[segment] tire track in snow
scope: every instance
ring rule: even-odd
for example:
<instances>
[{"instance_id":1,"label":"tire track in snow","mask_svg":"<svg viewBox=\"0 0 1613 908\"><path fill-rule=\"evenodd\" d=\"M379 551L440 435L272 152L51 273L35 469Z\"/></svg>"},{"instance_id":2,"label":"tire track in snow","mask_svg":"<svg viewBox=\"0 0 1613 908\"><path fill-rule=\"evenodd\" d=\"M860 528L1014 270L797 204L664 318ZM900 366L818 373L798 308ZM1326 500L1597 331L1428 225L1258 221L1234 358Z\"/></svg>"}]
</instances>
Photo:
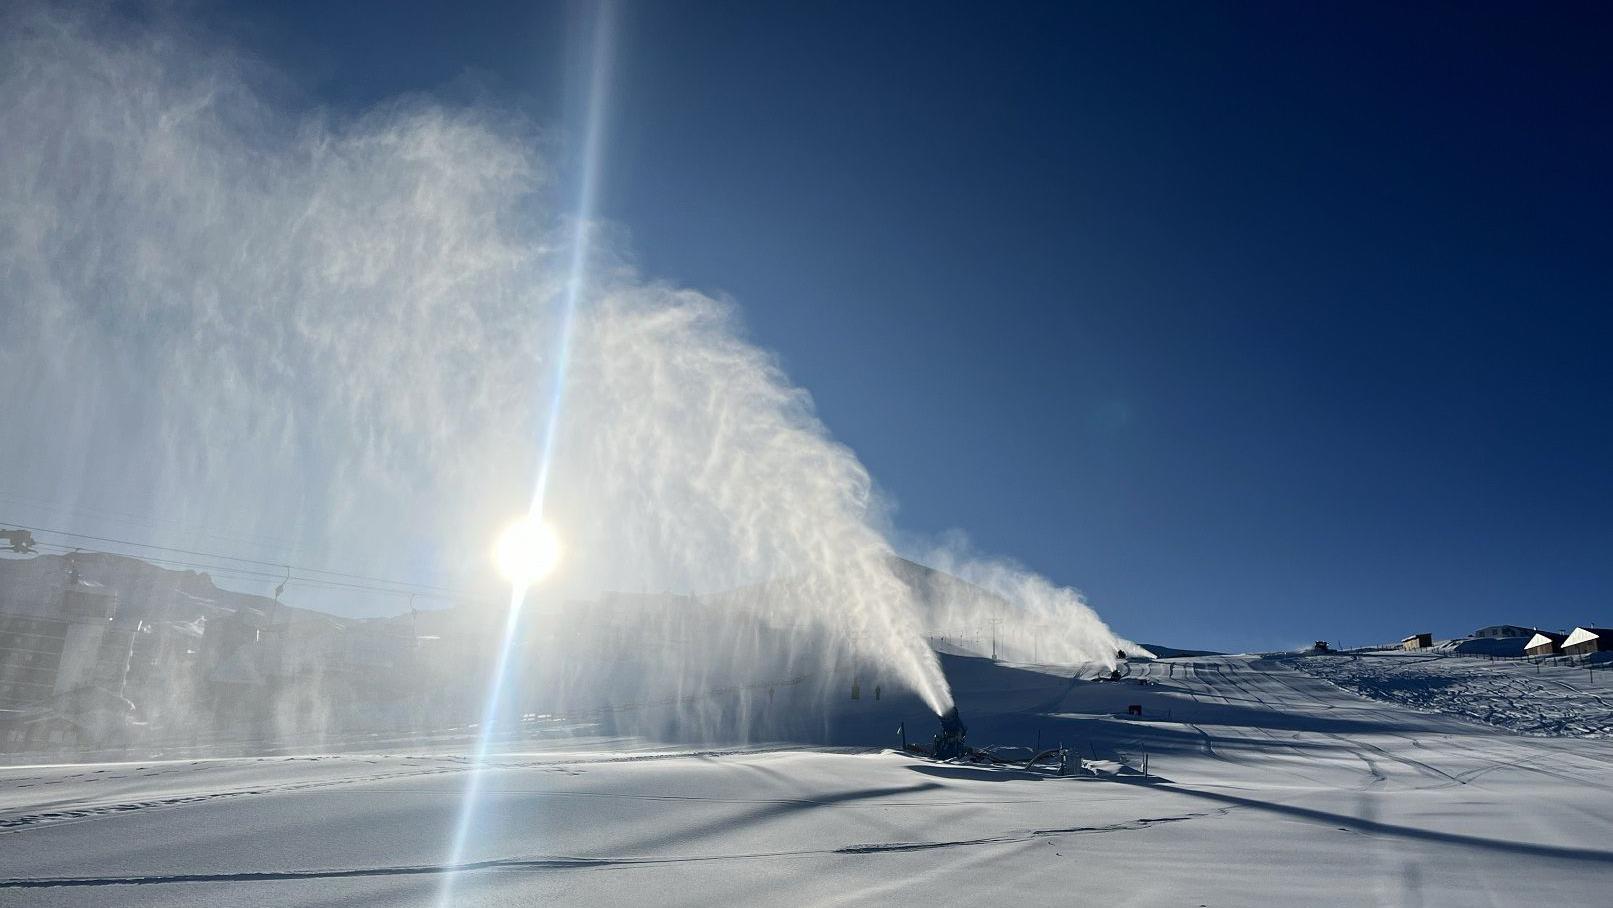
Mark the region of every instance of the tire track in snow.
<instances>
[{"instance_id":1,"label":"tire track in snow","mask_svg":"<svg viewBox=\"0 0 1613 908\"><path fill-rule=\"evenodd\" d=\"M1265 699L1236 680L1224 668L1225 663L1208 663L1216 665L1215 676L1246 696L1238 698L1228 696L1221 688L1220 684L1211 682L1204 676L1208 671L1201 672L1200 664L1196 662L1192 666L1194 680L1203 686L1207 695L1217 697L1230 706L1235 701L1254 703L1270 710L1271 705ZM1305 762L1312 758L1304 746L1279 736L1273 730L1253 725L1243 727L1262 736L1274 744L1292 751ZM1324 781L1298 771L1292 767L1283 766L1282 771L1318 786L1327 786Z\"/></svg>"}]
</instances>

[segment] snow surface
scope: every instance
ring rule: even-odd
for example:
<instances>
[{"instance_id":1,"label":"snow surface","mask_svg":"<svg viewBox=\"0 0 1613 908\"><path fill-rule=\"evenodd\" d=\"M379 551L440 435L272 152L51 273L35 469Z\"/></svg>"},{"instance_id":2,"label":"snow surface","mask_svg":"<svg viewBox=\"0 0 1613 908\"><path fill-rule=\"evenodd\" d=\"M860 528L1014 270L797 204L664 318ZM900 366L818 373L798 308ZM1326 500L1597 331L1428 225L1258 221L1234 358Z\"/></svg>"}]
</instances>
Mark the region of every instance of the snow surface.
<instances>
[{"instance_id":1,"label":"snow surface","mask_svg":"<svg viewBox=\"0 0 1613 908\"><path fill-rule=\"evenodd\" d=\"M1304 657L1294 660L1297 667L1361 696L1454 714L1525 734L1613 738L1613 664L1603 654L1588 660L1558 658L1538 660L1449 656L1393 651L1377 653Z\"/></svg>"},{"instance_id":2,"label":"snow surface","mask_svg":"<svg viewBox=\"0 0 1613 908\"><path fill-rule=\"evenodd\" d=\"M1176 905L1503 905L1554 898L1602 905L1613 873L1613 740L1522 736L1452 716L1362 698L1295 668L1298 659L1233 656L1133 664L1133 678L1117 683L1076 682L977 660L952 673L973 743L1070 745L1110 773L1060 778L1033 771L933 764L889 751L772 748L667 750L642 742L557 736L487 761L481 817L453 888L453 904L702 905L925 903ZM444 859L469 764L457 755L386 753L0 768L0 903L7 905L433 905L442 891ZM909 707L861 700L870 722ZM911 736L934 723L908 714ZM1132 772L1146 751L1153 777Z\"/></svg>"}]
</instances>

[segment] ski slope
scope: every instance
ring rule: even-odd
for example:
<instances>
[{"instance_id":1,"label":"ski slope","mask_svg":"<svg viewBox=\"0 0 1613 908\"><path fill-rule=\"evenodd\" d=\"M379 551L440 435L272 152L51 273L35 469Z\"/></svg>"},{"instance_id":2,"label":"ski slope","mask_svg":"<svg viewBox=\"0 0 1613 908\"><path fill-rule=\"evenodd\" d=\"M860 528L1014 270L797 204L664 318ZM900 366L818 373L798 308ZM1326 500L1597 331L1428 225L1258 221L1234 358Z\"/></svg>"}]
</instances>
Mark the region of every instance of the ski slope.
<instances>
[{"instance_id":1,"label":"ski slope","mask_svg":"<svg viewBox=\"0 0 1613 908\"><path fill-rule=\"evenodd\" d=\"M1293 660L1230 655L1135 664L1133 678L1117 683L1078 682L977 660L948 662L972 744L1065 744L1107 771L1064 778L1018 770L935 764L877 749L789 748L693 749L558 733L487 761L481 817L459 873L442 866L470 763L437 751L0 768L0 905L434 905L448 882L453 905L858 905L903 900L973 903L1151 905L1507 905L1543 899L1603 904L1613 869L1613 741L1524 736L1445 714L1361 698L1294 668ZM914 732L931 725L902 701L854 703L872 727L904 718ZM1151 776L1112 772L1148 753Z\"/></svg>"},{"instance_id":2,"label":"ski slope","mask_svg":"<svg viewBox=\"0 0 1613 908\"><path fill-rule=\"evenodd\" d=\"M1411 652L1376 652L1358 654L1301 657L1295 660L1296 667L1361 696L1459 715L1525 734L1558 736L1613 737L1613 664L1597 657L1582 664L1559 658L1535 662L1519 659L1492 659Z\"/></svg>"}]
</instances>

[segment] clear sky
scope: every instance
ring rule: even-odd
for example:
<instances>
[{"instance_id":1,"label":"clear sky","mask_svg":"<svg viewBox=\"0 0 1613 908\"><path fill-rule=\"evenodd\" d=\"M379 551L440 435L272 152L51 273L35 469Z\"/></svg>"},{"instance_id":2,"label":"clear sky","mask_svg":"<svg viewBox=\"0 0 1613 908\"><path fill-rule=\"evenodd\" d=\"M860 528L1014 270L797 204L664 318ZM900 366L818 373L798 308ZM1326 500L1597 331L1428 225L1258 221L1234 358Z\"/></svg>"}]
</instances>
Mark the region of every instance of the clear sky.
<instances>
[{"instance_id":1,"label":"clear sky","mask_svg":"<svg viewBox=\"0 0 1613 908\"><path fill-rule=\"evenodd\" d=\"M759 343L778 352L837 437L851 446L898 505L897 526L918 535L963 528L981 551L1011 555L1059 582L1080 587L1118 631L1187 647L1274 648L1319 638L1365 643L1423 630L1450 636L1496 621L1554 626L1613 621L1613 230L1609 230L1613 95L1609 13L1592 5L1189 4L681 3L627 3L621 15L601 214L623 227L646 275L733 297ZM357 109L408 91L487 102L557 124L564 112L568 9L563 3L267 3L205 13L328 106Z\"/></svg>"}]
</instances>

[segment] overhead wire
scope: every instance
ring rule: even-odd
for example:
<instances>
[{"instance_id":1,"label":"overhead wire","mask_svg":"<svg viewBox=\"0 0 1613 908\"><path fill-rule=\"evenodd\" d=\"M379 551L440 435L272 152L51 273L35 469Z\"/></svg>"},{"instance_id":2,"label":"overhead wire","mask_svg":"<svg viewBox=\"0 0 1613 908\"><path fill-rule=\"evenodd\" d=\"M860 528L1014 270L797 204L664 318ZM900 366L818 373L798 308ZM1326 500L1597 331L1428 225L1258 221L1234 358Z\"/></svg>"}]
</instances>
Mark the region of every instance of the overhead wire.
<instances>
[{"instance_id":1,"label":"overhead wire","mask_svg":"<svg viewBox=\"0 0 1613 908\"><path fill-rule=\"evenodd\" d=\"M167 546L73 532L14 523L6 524L33 532L103 543L122 545L141 549L179 553L196 557L220 559L263 567L274 568L277 572L289 569L307 574L316 574L363 582L389 584L401 587L407 587L409 592L425 592L458 593L463 591L410 581L401 581L345 572L296 566L286 561L271 561L217 553L200 551L177 546Z\"/></svg>"},{"instance_id":2,"label":"overhead wire","mask_svg":"<svg viewBox=\"0 0 1613 908\"><path fill-rule=\"evenodd\" d=\"M7 492L0 495L0 502L19 507L29 511L136 527L146 531L161 533L178 531L190 537L211 539L216 541L275 551L289 550L294 546L290 541L271 537L226 534L183 524L175 520L163 519L149 515L140 515L78 501L72 503L52 502L20 496Z\"/></svg>"},{"instance_id":3,"label":"overhead wire","mask_svg":"<svg viewBox=\"0 0 1613 908\"><path fill-rule=\"evenodd\" d=\"M154 564L205 571L213 576L257 583L290 582L302 586L338 591L352 591L446 601L479 602L493 598L465 590L324 569L305 568L286 562L276 562L153 544L6 522L10 526L49 536L128 547L153 552L192 556L188 558L112 551L106 553L140 559ZM63 553L85 550L83 545L47 540L36 540L36 547L59 550ZM238 563L226 564L196 559L219 559Z\"/></svg>"},{"instance_id":4,"label":"overhead wire","mask_svg":"<svg viewBox=\"0 0 1613 908\"><path fill-rule=\"evenodd\" d=\"M480 596L470 593L450 593L418 592L402 589L342 582L319 578L300 577L293 574L288 581L299 586L336 591L356 591L384 595L444 601L467 602L493 601L494 597ZM173 568L186 568L206 572L210 577L235 580L247 583L268 584L287 580L286 575L246 569L151 556L137 556L119 552L102 552L108 554L138 559L154 565ZM81 547L58 543L38 542L38 548L56 550L63 554L87 551Z\"/></svg>"}]
</instances>

